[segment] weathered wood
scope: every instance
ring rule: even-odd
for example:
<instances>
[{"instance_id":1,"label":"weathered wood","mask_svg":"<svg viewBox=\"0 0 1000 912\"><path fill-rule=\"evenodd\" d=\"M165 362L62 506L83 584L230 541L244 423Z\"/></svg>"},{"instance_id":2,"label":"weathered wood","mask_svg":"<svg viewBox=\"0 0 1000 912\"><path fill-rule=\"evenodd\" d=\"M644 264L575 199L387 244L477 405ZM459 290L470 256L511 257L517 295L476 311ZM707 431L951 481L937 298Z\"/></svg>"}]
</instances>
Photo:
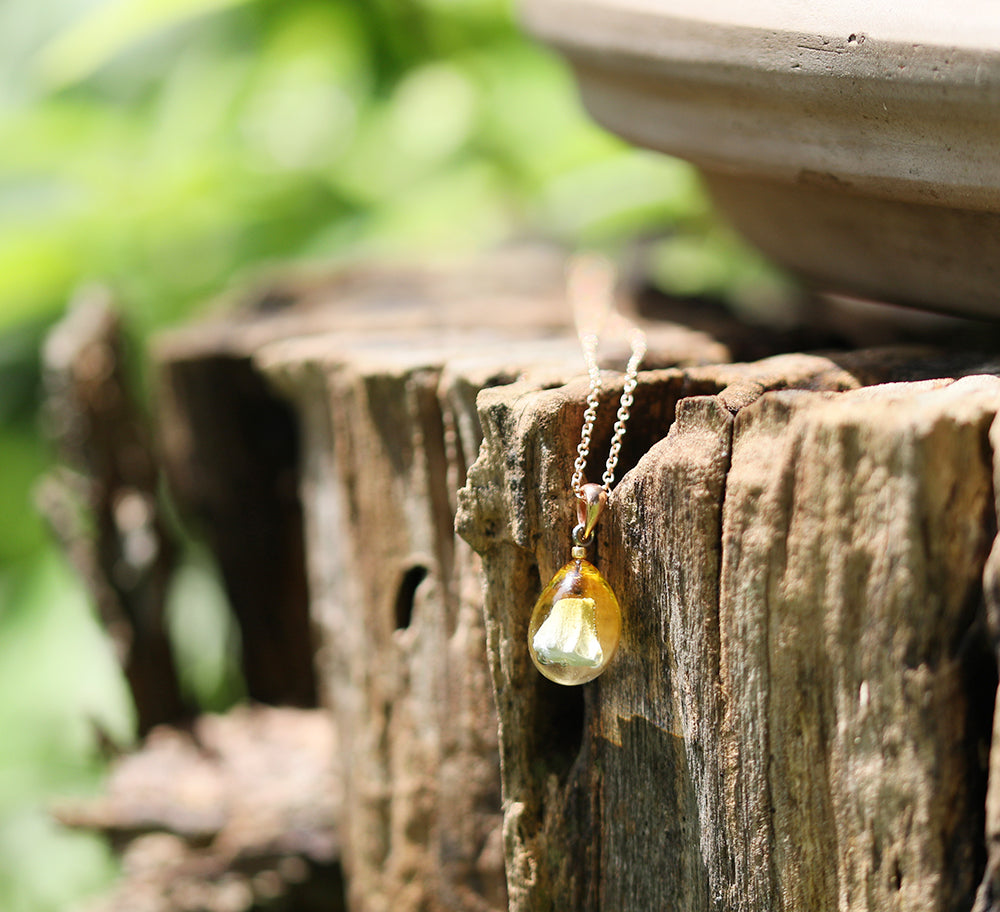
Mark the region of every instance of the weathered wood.
<instances>
[{"instance_id":1,"label":"weathered wood","mask_svg":"<svg viewBox=\"0 0 1000 912\"><path fill-rule=\"evenodd\" d=\"M746 744L752 734L768 745L771 766L743 788L742 813L772 822L770 857L744 856L745 870L770 869L773 888L792 908L968 909L981 869L985 755L996 679L986 659L982 622L982 567L995 530L987 433L1000 403L1000 379L970 377L945 386L938 381L860 391L829 402L772 396L737 425L724 514L721 637L729 668L768 668L758 681L731 671L724 736Z\"/></svg>"},{"instance_id":2,"label":"weathered wood","mask_svg":"<svg viewBox=\"0 0 1000 912\"><path fill-rule=\"evenodd\" d=\"M133 698L139 735L162 723L176 723L189 717L190 709L182 698L164 619L166 594L176 561L177 545L165 519L160 488L160 467L153 447L149 421L132 395L121 320L105 290L96 287L81 293L47 338L44 350L47 429L57 446L63 465L50 472L39 492L38 503L93 600L114 645Z\"/></svg>"},{"instance_id":3,"label":"weathered wood","mask_svg":"<svg viewBox=\"0 0 1000 912\"><path fill-rule=\"evenodd\" d=\"M539 586L568 558L572 505L567 485L587 389L580 381L547 391L528 381L480 394L485 445L460 499L458 529L483 556L489 653L499 713L510 909L859 910L968 908L982 869L985 768L997 671L983 632L982 581L985 558L996 528L987 432L1000 405L1000 381L993 377L950 378L978 369L974 361L910 350L821 358L801 357L642 375L630 430L634 450L597 543L599 562L623 604L626 625L616 662L595 684L563 690L541 678L530 664L524 634ZM606 448L615 390L610 385L592 452ZM860 388L897 377L946 379Z\"/></svg>"},{"instance_id":4,"label":"weathered wood","mask_svg":"<svg viewBox=\"0 0 1000 912\"><path fill-rule=\"evenodd\" d=\"M240 629L248 696L261 702L314 706L317 688L305 566L302 507L298 489L300 449L298 424L290 404L277 396L253 362L253 355L274 340L335 335L334 353L385 335L434 326L466 331L482 318L467 305L478 289L489 289L493 325L531 325L541 334L559 325L562 318L550 319L558 262L551 257L501 258L468 269L390 268L344 270L330 277L288 278L259 294L247 309L162 335L156 345L159 431L170 488L183 513L195 520L219 564L226 590Z\"/></svg>"},{"instance_id":5,"label":"weathered wood","mask_svg":"<svg viewBox=\"0 0 1000 912\"><path fill-rule=\"evenodd\" d=\"M322 630L324 681L345 746L344 858L352 910L503 908L503 860L493 838L499 801L495 721L488 682L481 670L484 630L477 600L470 601L465 573L475 573L465 555L456 554L447 486L450 469L444 446L444 418L438 392L440 372L434 357L401 365L397 349L390 362L361 368L350 363L311 373L307 362L283 368L287 388L304 394L303 419L310 458L303 479L309 516L311 584L315 616Z\"/></svg>"},{"instance_id":6,"label":"weathered wood","mask_svg":"<svg viewBox=\"0 0 1000 912\"><path fill-rule=\"evenodd\" d=\"M982 572L995 527L987 430L999 400L994 379L952 379L993 368L966 357L912 347L728 362L784 343L738 327L652 327L649 369L642 377L622 458L615 506L599 530L598 560L623 602L627 619L620 653L605 677L580 689L561 689L536 675L523 636L538 589L567 557L573 507L567 489L587 391L562 298L561 269L509 260L465 270L355 273L332 283L270 295L268 313L182 332L160 348L167 375L179 364L206 379L212 359L238 363L256 402L268 384L288 400L271 446L299 449L264 473L302 513L303 545L270 566L257 546L240 595L269 573L306 575L320 655L318 681L338 728L346 785L339 830L352 912L428 910L670 910L957 909L967 907L984 866L985 767L996 670L982 628ZM218 485L227 509L201 516L237 544L246 504L219 454L205 460L218 410L235 408L246 396L201 382L184 388L163 411L166 441L190 502ZM609 375L592 451L607 451L618 375ZM252 472L265 437L236 439ZM284 548L285 519L265 539Z\"/></svg>"},{"instance_id":7,"label":"weathered wood","mask_svg":"<svg viewBox=\"0 0 1000 912\"><path fill-rule=\"evenodd\" d=\"M139 750L115 762L102 797L63 801L54 811L65 825L105 833L122 857L124 874L112 891L87 906L89 912L274 912L291 909L301 912L339 912L345 907L336 826L343 791L335 758L336 736L328 715L318 710L242 706L223 716L199 716L189 732L163 726L154 730Z\"/></svg>"},{"instance_id":8,"label":"weathered wood","mask_svg":"<svg viewBox=\"0 0 1000 912\"><path fill-rule=\"evenodd\" d=\"M464 331L439 325L448 315L433 305L423 308L424 329L369 328L276 343L257 352L257 364L295 402L304 436L303 478L313 615L321 628L323 681L344 743L346 791L343 824L344 861L352 910L498 910L506 908L496 720L487 670L478 558L453 532L454 497L480 444L474 396L484 386L514 379L509 346L518 343L522 360L558 364L577 355L564 330L551 341L530 341L566 323L548 275L527 293L502 280L465 294L467 312L482 314L491 297L502 301L501 324L519 312L523 324Z\"/></svg>"},{"instance_id":9,"label":"weathered wood","mask_svg":"<svg viewBox=\"0 0 1000 912\"><path fill-rule=\"evenodd\" d=\"M343 747L346 790L342 824L343 860L352 910L498 910L506 906L496 715L487 663L479 559L454 532L455 495L479 449L480 433L475 401L479 389L513 381L524 370L543 382L559 383L579 370L580 355L564 301L562 260L515 254L462 269L377 272L352 282L342 278L322 291L292 295L295 305L254 319L181 332L159 349L173 389L179 369L204 372L211 358L235 359L286 395L297 419L311 614L319 633L321 689L332 708ZM651 327L651 363L703 364L731 357L732 349L708 332L667 324ZM167 441L189 439L176 428L212 428L212 414L225 403L210 389L202 401L190 391L174 397L167 415ZM231 489L222 458L209 466L175 443L173 460L200 489ZM759 345L762 333L738 333L729 322L729 338ZM252 464L260 458L250 449L239 458ZM231 535L229 521L214 534ZM251 579L267 568L250 567Z\"/></svg>"},{"instance_id":10,"label":"weathered wood","mask_svg":"<svg viewBox=\"0 0 1000 912\"><path fill-rule=\"evenodd\" d=\"M976 897L974 912L1000 912L1000 703L994 707L993 731L989 759L989 781L986 804L986 835L988 856L986 870ZM998 667L1000 667L1000 535L994 541L988 557L984 574L984 595L987 631ZM993 489L996 514L1000 517L1000 459L994 458L993 473ZM994 421L991 427L989 443L993 453L1000 453L1000 421Z\"/></svg>"}]
</instances>

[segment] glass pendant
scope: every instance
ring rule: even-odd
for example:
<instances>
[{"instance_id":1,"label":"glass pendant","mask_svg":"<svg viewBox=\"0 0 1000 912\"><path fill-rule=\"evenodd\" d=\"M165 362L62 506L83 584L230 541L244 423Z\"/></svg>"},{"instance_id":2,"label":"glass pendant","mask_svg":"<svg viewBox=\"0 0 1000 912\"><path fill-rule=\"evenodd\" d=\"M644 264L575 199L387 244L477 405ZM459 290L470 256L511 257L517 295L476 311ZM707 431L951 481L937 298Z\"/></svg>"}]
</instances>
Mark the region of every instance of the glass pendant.
<instances>
[{"instance_id":1,"label":"glass pendant","mask_svg":"<svg viewBox=\"0 0 1000 912\"><path fill-rule=\"evenodd\" d=\"M594 565L574 553L574 559L561 568L542 592L534 607L528 630L528 642L531 658L540 673L554 682L565 685L575 685L587 682L600 675L612 660L619 641L621 629L621 613L618 601L606 580Z\"/></svg>"}]
</instances>

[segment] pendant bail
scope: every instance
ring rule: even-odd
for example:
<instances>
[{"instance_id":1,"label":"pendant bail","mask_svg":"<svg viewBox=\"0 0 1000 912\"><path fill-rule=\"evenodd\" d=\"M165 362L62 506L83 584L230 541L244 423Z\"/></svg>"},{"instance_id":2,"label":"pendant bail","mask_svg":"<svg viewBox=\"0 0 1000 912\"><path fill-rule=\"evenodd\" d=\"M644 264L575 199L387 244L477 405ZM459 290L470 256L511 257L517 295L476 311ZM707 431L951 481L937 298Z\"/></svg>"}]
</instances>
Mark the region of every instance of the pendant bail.
<instances>
[{"instance_id":1,"label":"pendant bail","mask_svg":"<svg viewBox=\"0 0 1000 912\"><path fill-rule=\"evenodd\" d=\"M581 543L587 543L591 538L595 527L608 502L608 493L602 485L594 483L589 483L582 486L577 496L577 515L579 524L583 527L580 534Z\"/></svg>"}]
</instances>

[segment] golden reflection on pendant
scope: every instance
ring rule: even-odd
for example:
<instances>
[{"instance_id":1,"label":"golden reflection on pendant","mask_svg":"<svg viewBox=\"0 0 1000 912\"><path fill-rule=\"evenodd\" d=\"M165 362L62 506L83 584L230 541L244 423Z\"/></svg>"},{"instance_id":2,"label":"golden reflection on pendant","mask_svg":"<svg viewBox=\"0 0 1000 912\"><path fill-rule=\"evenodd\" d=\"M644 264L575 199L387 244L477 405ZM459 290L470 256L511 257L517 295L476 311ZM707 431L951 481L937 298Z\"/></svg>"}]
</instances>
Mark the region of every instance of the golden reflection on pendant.
<instances>
[{"instance_id":1,"label":"golden reflection on pendant","mask_svg":"<svg viewBox=\"0 0 1000 912\"><path fill-rule=\"evenodd\" d=\"M594 565L583 559L575 559L563 566L541 593L534 607L529 625L528 642L530 655L539 672L556 683L567 685L583 684L601 674L613 658L621 633L621 611L617 600L609 585Z\"/></svg>"}]
</instances>

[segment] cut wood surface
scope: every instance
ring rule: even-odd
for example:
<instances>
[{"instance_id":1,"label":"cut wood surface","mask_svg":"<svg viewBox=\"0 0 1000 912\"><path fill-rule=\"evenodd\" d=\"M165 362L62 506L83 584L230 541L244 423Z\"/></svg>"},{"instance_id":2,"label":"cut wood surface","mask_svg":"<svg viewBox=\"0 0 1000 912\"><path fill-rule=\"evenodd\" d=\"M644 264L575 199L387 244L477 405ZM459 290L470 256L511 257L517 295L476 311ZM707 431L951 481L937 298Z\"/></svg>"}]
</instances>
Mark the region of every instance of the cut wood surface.
<instances>
[{"instance_id":1,"label":"cut wood surface","mask_svg":"<svg viewBox=\"0 0 1000 912\"><path fill-rule=\"evenodd\" d=\"M593 684L563 689L536 674L524 635L537 592L568 556L574 508L568 486L588 387L563 298L560 262L511 256L463 270L376 272L275 292L249 317L181 330L159 347L166 393L163 434L177 488L206 525L220 555L237 555L236 613L300 631L282 653L287 667L309 661L310 634L320 649L316 685L335 722L345 787L338 828L349 908L356 912L436 910L542 912L968 910L987 866L987 767L997 661L986 621L993 590L982 581L996 529L990 428L1000 404L1000 364L916 345L841 353L774 355L788 340L720 319L713 325L653 324L611 508L599 528L595 559L623 603L624 638L611 668ZM279 440L260 433L220 438L211 415L240 407L242 388L265 392ZM621 375L609 372L594 437L592 476L600 475ZM250 557L240 552L247 491L262 492L270 521L258 521ZM211 391L208 364L222 364L253 381ZM226 440L247 472L227 475ZM991 831L1000 847L1000 812L990 812Z\"/></svg>"}]
</instances>

